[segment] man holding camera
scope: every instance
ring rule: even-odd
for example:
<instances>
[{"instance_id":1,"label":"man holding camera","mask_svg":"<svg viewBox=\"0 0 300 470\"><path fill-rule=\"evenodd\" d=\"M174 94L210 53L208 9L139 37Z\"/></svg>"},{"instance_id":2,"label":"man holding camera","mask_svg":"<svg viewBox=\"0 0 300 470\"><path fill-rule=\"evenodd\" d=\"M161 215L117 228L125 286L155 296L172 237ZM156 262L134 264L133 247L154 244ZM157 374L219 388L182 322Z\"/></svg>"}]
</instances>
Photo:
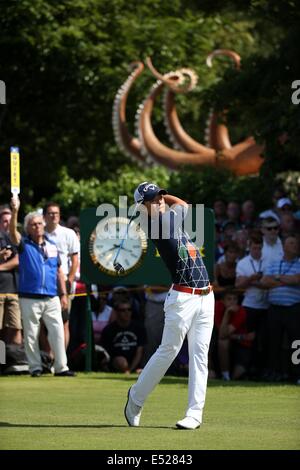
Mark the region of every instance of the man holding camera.
<instances>
[{"instance_id":1,"label":"man holding camera","mask_svg":"<svg viewBox=\"0 0 300 470\"><path fill-rule=\"evenodd\" d=\"M17 249L11 243L7 230L11 216L11 212L9 208L4 207L0 214L0 338L4 340L6 344L21 344L22 340L21 329L22 331L21 318L17 291L17 268L19 263Z\"/></svg>"},{"instance_id":2,"label":"man holding camera","mask_svg":"<svg viewBox=\"0 0 300 470\"><path fill-rule=\"evenodd\" d=\"M254 231L250 233L249 242L249 255L241 259L238 263L236 269L236 280L235 287L245 289L244 298L242 304L245 308L247 315L247 326L250 331L255 331L254 358L254 365L256 369L263 367L262 360L265 347L262 343L263 333L266 324L267 316L267 311L269 306L268 297L268 292L263 287L260 282L263 274L266 268L267 262L262 256L263 238L260 232Z\"/></svg>"}]
</instances>

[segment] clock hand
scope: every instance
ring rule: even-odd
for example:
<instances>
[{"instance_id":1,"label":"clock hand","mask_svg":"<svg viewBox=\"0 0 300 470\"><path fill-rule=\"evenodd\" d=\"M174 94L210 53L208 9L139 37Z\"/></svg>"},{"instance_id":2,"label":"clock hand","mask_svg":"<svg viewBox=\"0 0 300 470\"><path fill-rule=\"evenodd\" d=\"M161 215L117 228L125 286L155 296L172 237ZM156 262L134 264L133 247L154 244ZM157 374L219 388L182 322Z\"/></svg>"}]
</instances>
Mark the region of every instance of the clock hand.
<instances>
[{"instance_id":1,"label":"clock hand","mask_svg":"<svg viewBox=\"0 0 300 470\"><path fill-rule=\"evenodd\" d=\"M130 225L132 221L136 211L138 207L142 204L143 200L139 200L136 204L132 214L129 221L126 229L125 236L122 240L120 245L118 249L115 257L113 263L113 265L118 275L119 274L123 274L125 270L124 271L124 267L121 264L117 262L117 259L119 255L120 251L124 244L126 238L128 234Z\"/></svg>"},{"instance_id":2,"label":"clock hand","mask_svg":"<svg viewBox=\"0 0 300 470\"><path fill-rule=\"evenodd\" d=\"M102 254L103 255L107 253L116 249L117 247L118 249L118 245L114 245L114 246L107 250L100 254Z\"/></svg>"},{"instance_id":3,"label":"clock hand","mask_svg":"<svg viewBox=\"0 0 300 470\"><path fill-rule=\"evenodd\" d=\"M128 252L132 253L132 250L122 247L122 249Z\"/></svg>"},{"instance_id":4,"label":"clock hand","mask_svg":"<svg viewBox=\"0 0 300 470\"><path fill-rule=\"evenodd\" d=\"M122 245L121 249L129 252L132 252L132 250L128 249L123 246ZM121 245L114 244L115 249L116 248L119 248L120 246Z\"/></svg>"}]
</instances>

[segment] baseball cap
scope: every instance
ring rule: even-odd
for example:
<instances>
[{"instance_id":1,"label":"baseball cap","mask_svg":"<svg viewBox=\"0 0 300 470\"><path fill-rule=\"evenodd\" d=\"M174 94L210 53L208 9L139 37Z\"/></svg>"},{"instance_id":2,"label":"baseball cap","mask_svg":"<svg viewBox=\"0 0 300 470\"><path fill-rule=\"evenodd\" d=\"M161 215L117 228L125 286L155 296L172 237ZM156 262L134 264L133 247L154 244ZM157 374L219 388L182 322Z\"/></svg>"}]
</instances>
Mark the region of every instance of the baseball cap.
<instances>
[{"instance_id":1,"label":"baseball cap","mask_svg":"<svg viewBox=\"0 0 300 470\"><path fill-rule=\"evenodd\" d=\"M273 210L269 209L264 211L259 214L259 218L263 220L262 221L264 224L264 220L267 219L271 218L278 222L279 223L280 223L280 219L276 213Z\"/></svg>"},{"instance_id":2,"label":"baseball cap","mask_svg":"<svg viewBox=\"0 0 300 470\"><path fill-rule=\"evenodd\" d=\"M277 204L277 208L281 209L283 207L286 205L292 206L292 203L290 199L288 198L282 198L278 200Z\"/></svg>"},{"instance_id":3,"label":"baseball cap","mask_svg":"<svg viewBox=\"0 0 300 470\"><path fill-rule=\"evenodd\" d=\"M159 194L167 194L166 190L161 188L155 184L147 182L143 182L135 189L134 194L134 199L136 203L147 202L152 200Z\"/></svg>"}]
</instances>

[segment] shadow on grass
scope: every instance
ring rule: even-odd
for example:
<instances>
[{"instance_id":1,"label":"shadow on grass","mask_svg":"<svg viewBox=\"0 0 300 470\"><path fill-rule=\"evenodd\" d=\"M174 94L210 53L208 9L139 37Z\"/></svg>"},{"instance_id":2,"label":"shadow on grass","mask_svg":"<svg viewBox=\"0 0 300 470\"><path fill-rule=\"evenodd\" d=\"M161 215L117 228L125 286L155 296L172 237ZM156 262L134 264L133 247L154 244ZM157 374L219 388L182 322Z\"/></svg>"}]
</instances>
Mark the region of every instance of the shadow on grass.
<instances>
[{"instance_id":1,"label":"shadow on grass","mask_svg":"<svg viewBox=\"0 0 300 470\"><path fill-rule=\"evenodd\" d=\"M208 382L208 387L224 387L228 388L235 387L256 388L261 387L267 388L268 387L273 387L294 386L295 384L289 381L277 382L265 382L244 380L240 381L231 381L227 382L220 379L210 379ZM134 382L136 382L138 378L137 374L126 375L121 373L93 372L79 372L75 378L72 378L72 382L77 380L84 379L102 381L115 381L127 383L128 388ZM177 376L167 375L162 379L161 383L165 385L174 384L187 386L188 382L188 377L184 376ZM6 376L0 375L0 378L18 379L21 376L12 376L14 375ZM34 379L34 381L41 380L43 381L49 378L49 376L38 379ZM32 380L31 377L25 376L26 379ZM59 378L59 382L64 379ZM69 377L65 380L69 381ZM23 374L21 378L24 378Z\"/></svg>"},{"instance_id":2,"label":"shadow on grass","mask_svg":"<svg viewBox=\"0 0 300 470\"><path fill-rule=\"evenodd\" d=\"M244 387L248 388L278 386L293 385L289 382L269 382L249 381L245 380L241 381L231 381L227 382L220 379L213 379L208 381L208 387ZM138 375L134 374L130 375L125 375L114 373L108 374L99 372L97 375L93 375L89 377L90 379L101 380L113 380L126 382L130 382L138 380ZM188 385L188 377L182 376L166 376L162 379L161 383L166 384L179 384Z\"/></svg>"},{"instance_id":3,"label":"shadow on grass","mask_svg":"<svg viewBox=\"0 0 300 470\"><path fill-rule=\"evenodd\" d=\"M218 379L208 380L208 387L243 387L250 388L265 387L284 386L289 385L293 385L292 383L288 382L270 382L250 381L246 380L242 381L231 381L227 382L223 380Z\"/></svg>"},{"instance_id":4,"label":"shadow on grass","mask_svg":"<svg viewBox=\"0 0 300 470\"><path fill-rule=\"evenodd\" d=\"M39 424L26 424L16 423L0 422L0 428L63 428L77 429L80 428L94 429L109 428L129 428L129 426L124 424L124 425L105 424L93 425L68 424ZM178 430L175 426L140 426L140 428L151 429L163 429Z\"/></svg>"},{"instance_id":5,"label":"shadow on grass","mask_svg":"<svg viewBox=\"0 0 300 470\"><path fill-rule=\"evenodd\" d=\"M131 383L132 381L136 381L138 378L138 374L126 375L119 374L115 373L117 374L113 374L105 376L106 375L100 376L93 376L89 377L92 379L99 380L106 380L110 381L113 380L126 382ZM187 377L173 376L167 376L162 379L162 383L166 384L171 383L169 384L180 383L187 384Z\"/></svg>"}]
</instances>

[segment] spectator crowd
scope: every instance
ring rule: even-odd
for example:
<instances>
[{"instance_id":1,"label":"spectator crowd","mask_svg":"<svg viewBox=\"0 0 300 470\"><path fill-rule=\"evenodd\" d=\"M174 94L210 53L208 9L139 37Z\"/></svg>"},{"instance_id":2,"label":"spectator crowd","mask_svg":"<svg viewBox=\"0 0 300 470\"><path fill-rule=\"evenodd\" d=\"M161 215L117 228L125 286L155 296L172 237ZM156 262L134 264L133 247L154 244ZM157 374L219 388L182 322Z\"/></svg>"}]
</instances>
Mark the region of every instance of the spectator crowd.
<instances>
[{"instance_id":1,"label":"spectator crowd","mask_svg":"<svg viewBox=\"0 0 300 470\"><path fill-rule=\"evenodd\" d=\"M92 332L93 369L126 373L139 372L160 344L164 323L164 303L169 286L134 286L130 287L93 285L90 293L91 311L87 317L86 299L87 287L80 279L80 232L79 219L73 216L62 222L59 204L49 201L42 211L27 213L21 230L18 218L20 202L14 197L10 204L0 205L0 337L6 344L8 356L12 356L12 367L2 366L2 373L27 371L35 378L47 373L65 377L75 376L74 370L84 370L87 351L87 327L90 320ZM293 364L291 359L295 342L300 340L300 263L299 254L300 198L298 193L298 207L294 207L290 198L278 187L273 193L273 206L259 214L252 200L242 202L215 200L213 207L215 218L215 258L213 286L215 293L215 321L209 353L209 377L227 381L241 379L259 380L271 382L291 381L300 385L300 364ZM188 349L186 342L169 370L169 374L188 374ZM23 352L23 369L18 367Z\"/></svg>"}]
</instances>

